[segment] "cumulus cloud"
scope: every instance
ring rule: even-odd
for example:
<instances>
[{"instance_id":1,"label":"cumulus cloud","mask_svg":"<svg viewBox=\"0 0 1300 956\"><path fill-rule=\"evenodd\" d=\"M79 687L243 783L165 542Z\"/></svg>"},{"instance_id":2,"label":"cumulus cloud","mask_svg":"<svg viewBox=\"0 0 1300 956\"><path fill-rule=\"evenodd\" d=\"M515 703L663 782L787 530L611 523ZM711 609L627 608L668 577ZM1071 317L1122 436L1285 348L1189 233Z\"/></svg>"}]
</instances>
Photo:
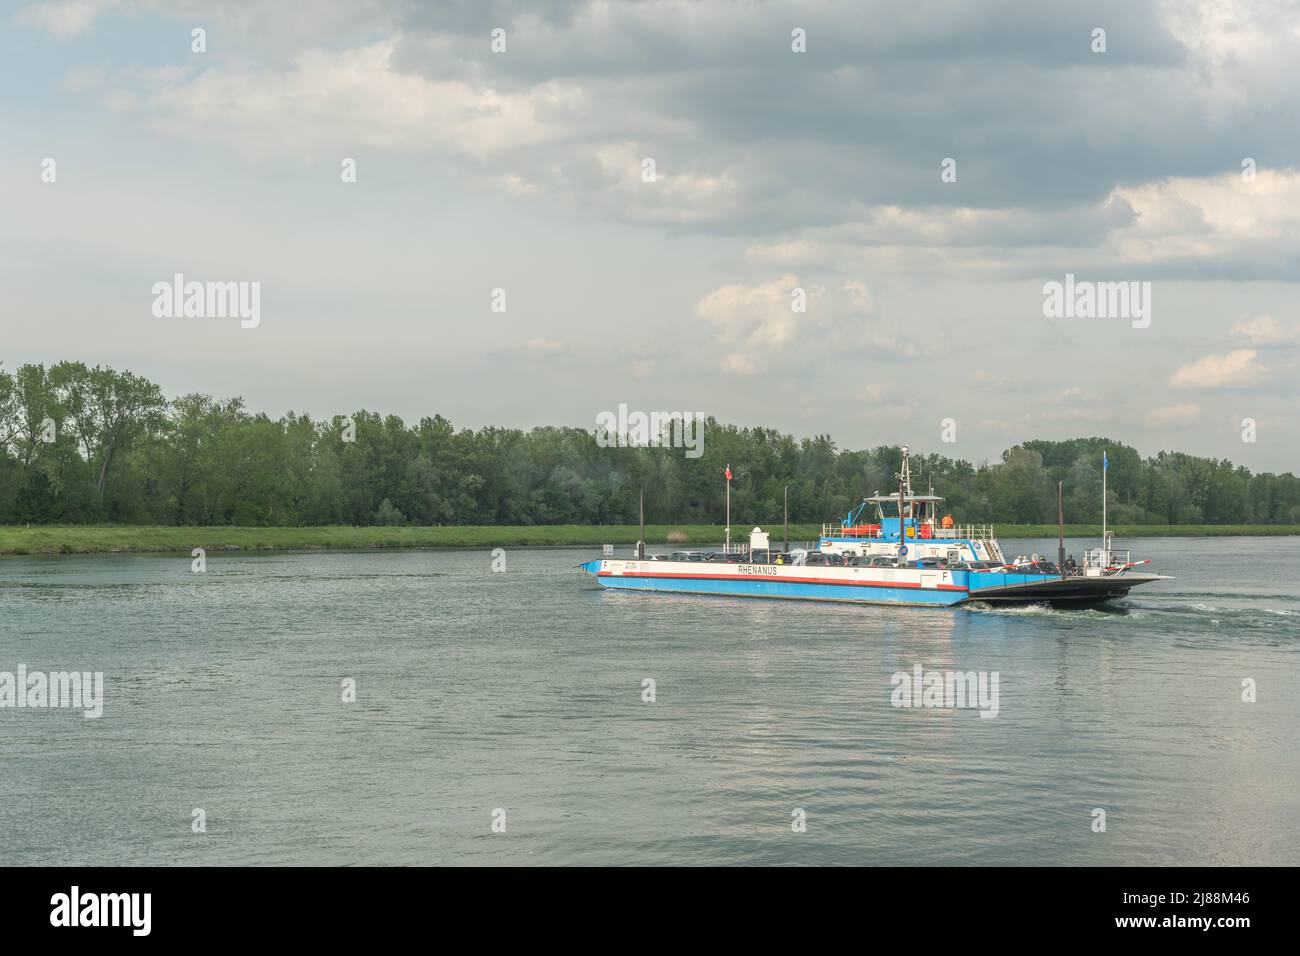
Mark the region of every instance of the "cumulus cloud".
<instances>
[{"instance_id":1,"label":"cumulus cloud","mask_svg":"<svg viewBox=\"0 0 1300 956\"><path fill-rule=\"evenodd\" d=\"M998 391L1006 387L1010 381L1007 377L994 374L984 369L976 369L969 373L967 381L971 387L982 391Z\"/></svg>"},{"instance_id":2,"label":"cumulus cloud","mask_svg":"<svg viewBox=\"0 0 1300 956\"><path fill-rule=\"evenodd\" d=\"M968 277L1002 278L1084 270L1107 275L1192 275L1293 278L1300 263L1300 169L1261 170L1251 183L1232 173L1195 178L1171 178L1136 186L1117 186L1097 200L1060 207L953 208L943 205L859 207L844 222L801 230L796 234L753 243L745 252L750 263L806 269L820 263L846 269L866 258L876 270L911 273L939 270Z\"/></svg>"},{"instance_id":3,"label":"cumulus cloud","mask_svg":"<svg viewBox=\"0 0 1300 956\"><path fill-rule=\"evenodd\" d=\"M520 94L505 94L461 80L434 81L393 68L394 41L385 40L339 53L313 49L298 56L289 70L207 70L186 83L167 84L152 94L151 102L163 127L188 138L230 146L252 156L300 155L304 152L361 146L384 149L441 151L478 157L527 146L564 134L559 114L577 107L583 97L579 90L559 84L544 84Z\"/></svg>"},{"instance_id":4,"label":"cumulus cloud","mask_svg":"<svg viewBox=\"0 0 1300 956\"><path fill-rule=\"evenodd\" d=\"M1243 337L1253 344L1267 345L1293 342L1300 338L1300 326L1285 326L1269 315L1262 315L1251 318L1239 320L1232 328L1233 333Z\"/></svg>"},{"instance_id":5,"label":"cumulus cloud","mask_svg":"<svg viewBox=\"0 0 1300 956\"><path fill-rule=\"evenodd\" d=\"M695 315L710 326L719 341L734 350L723 358L722 370L735 375L753 375L763 367L767 356L791 344L797 336L801 326L809 322L808 311L800 312L793 307L794 298L800 290L807 298L809 311L816 310L825 292L821 289L801 290L797 276L788 274L755 286L736 284L720 287L705 296L694 305Z\"/></svg>"},{"instance_id":6,"label":"cumulus cloud","mask_svg":"<svg viewBox=\"0 0 1300 956\"><path fill-rule=\"evenodd\" d=\"M58 2L34 3L20 8L13 16L17 24L42 30L59 39L71 39L85 34L102 15L122 6L121 0L58 0Z\"/></svg>"},{"instance_id":7,"label":"cumulus cloud","mask_svg":"<svg viewBox=\"0 0 1300 956\"><path fill-rule=\"evenodd\" d=\"M884 401L894 394L894 389L892 385L883 382L869 383L858 391L858 398L864 401L879 403Z\"/></svg>"},{"instance_id":8,"label":"cumulus cloud","mask_svg":"<svg viewBox=\"0 0 1300 956\"><path fill-rule=\"evenodd\" d=\"M1209 355L1181 367L1172 374L1169 381L1175 388L1194 388L1207 389L1256 384L1262 376L1263 368L1255 362L1258 353L1251 349L1238 349L1223 355Z\"/></svg>"},{"instance_id":9,"label":"cumulus cloud","mask_svg":"<svg viewBox=\"0 0 1300 956\"><path fill-rule=\"evenodd\" d=\"M734 3L669 0L652 4L608 0L415 5L396 0L320 5L305 19L272 0L56 0L20 9L19 22L69 35L107 14L148 11L183 19L205 12L244 45L274 37L281 55L237 63L218 59L193 78L146 77L103 100L116 109L149 107L159 128L257 157L315 159L322 149L354 146L464 158L477 185L523 199L559 194L594 215L661 228L751 236L753 264L770 269L852 271L867 255L874 270L1024 276L1112 266L1291 277L1300 261L1300 173L1263 164L1251 182L1224 168L1245 142L1262 156L1294 156L1290 126L1250 120L1289 107L1300 50L1300 9L1289 3L1260 5L1222 0L1141 3L1101 0L1094 17L1123 41L1098 60L1071 11L1031 0L1006 0L977 10L961 0L927 0L914 16L901 16L888 0L818 4L799 11L811 45L805 56L789 53L789 17L769 10L738 18ZM939 160L956 153L958 182L940 184ZM492 53L489 30L506 29L508 52ZM956 148L983 140L995 129L999 150ZM656 159L657 180L642 180L641 162Z\"/></svg>"},{"instance_id":10,"label":"cumulus cloud","mask_svg":"<svg viewBox=\"0 0 1300 956\"><path fill-rule=\"evenodd\" d=\"M534 354L543 355L555 355L568 350L564 343L556 340L543 338L535 338L528 341L525 346L526 351Z\"/></svg>"},{"instance_id":11,"label":"cumulus cloud","mask_svg":"<svg viewBox=\"0 0 1300 956\"><path fill-rule=\"evenodd\" d=\"M1129 227L1117 231L1113 239L1113 255L1138 268L1148 263L1220 263L1230 258L1245 272L1263 272L1275 267L1293 269L1300 247L1300 170L1261 170L1254 181L1246 181L1238 174L1196 178L1174 178L1131 188L1118 188L1114 194L1132 206L1136 217Z\"/></svg>"},{"instance_id":12,"label":"cumulus cloud","mask_svg":"<svg viewBox=\"0 0 1300 956\"><path fill-rule=\"evenodd\" d=\"M749 377L757 374L762 368L758 360L751 356L738 352L734 352L723 356L719 367L727 374L742 377Z\"/></svg>"},{"instance_id":13,"label":"cumulus cloud","mask_svg":"<svg viewBox=\"0 0 1300 956\"><path fill-rule=\"evenodd\" d=\"M1131 263L1204 275L1206 269L1291 277L1300 261L1297 216L1300 183L1294 170L1270 168L1265 158L1295 156L1293 123L1257 121L1289 108L1300 54L1300 7L1284 2L1098 0L1093 12L1119 42L1102 59L1088 52L1088 33L1068 6L1009 0L976 9L962 0L927 0L909 16L887 0L819 3L798 11L811 42L809 54L789 53L789 16L773 8L738 17L734 3L681 0L631 4L614 0L416 4L393 0L317 4L306 18L275 0L55 0L22 7L16 22L71 36L110 14L152 13L191 22L199 13L221 27L227 50L274 42L273 56L210 60L192 79L140 78L138 88L105 99L118 108L148 104L162 129L257 156L314 160L322 148L346 145L471 157L478 184L522 199L558 193L596 215L654 226L751 236L754 264L783 271L831 266L847 273L868 253L875 269L1026 275ZM1257 179L1244 182L1234 164L1245 143L1262 160ZM938 161L956 153L958 182L940 184ZM508 53L492 53L488 32L498 25L507 31ZM655 157L659 180L641 182L640 161ZM986 148L991 129L1000 149Z\"/></svg>"},{"instance_id":14,"label":"cumulus cloud","mask_svg":"<svg viewBox=\"0 0 1300 956\"><path fill-rule=\"evenodd\" d=\"M338 41L359 36L397 35L407 5L404 0L353 0L312 3L311 16L303 16L301 10L280 0L39 0L19 8L12 18L17 26L38 29L61 41L75 40L93 33L98 24L115 16L140 20L147 16L160 16L185 23L186 29L177 35L187 37L189 28L200 25L232 39L240 50L284 60L312 45L339 45Z\"/></svg>"},{"instance_id":15,"label":"cumulus cloud","mask_svg":"<svg viewBox=\"0 0 1300 956\"><path fill-rule=\"evenodd\" d=\"M1200 417L1200 408L1196 404L1182 403L1160 407L1149 411L1146 416L1146 422L1150 427L1183 426L1194 424Z\"/></svg>"},{"instance_id":16,"label":"cumulus cloud","mask_svg":"<svg viewBox=\"0 0 1300 956\"><path fill-rule=\"evenodd\" d=\"M765 369L774 356L788 352L798 346L806 332L817 328L819 337L828 333L862 341L872 341L880 347L905 351L912 347L905 339L897 340L894 334L873 329L866 320L873 308L872 294L862 281L850 281L835 289L814 285L804 286L796 274L784 274L774 279L753 285L732 284L719 287L696 302L694 309L695 316L710 328L718 342L729 350L722 360L722 370L734 375L752 375ZM865 324L866 332L856 331Z\"/></svg>"}]
</instances>

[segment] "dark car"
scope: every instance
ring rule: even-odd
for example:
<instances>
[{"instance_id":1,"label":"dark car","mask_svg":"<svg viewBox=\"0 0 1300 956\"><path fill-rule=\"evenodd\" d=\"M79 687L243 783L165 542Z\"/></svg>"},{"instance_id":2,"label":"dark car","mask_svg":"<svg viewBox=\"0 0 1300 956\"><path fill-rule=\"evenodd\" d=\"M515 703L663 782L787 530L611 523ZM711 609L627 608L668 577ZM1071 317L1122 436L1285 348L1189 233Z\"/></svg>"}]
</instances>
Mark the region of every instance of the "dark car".
<instances>
[{"instance_id":1,"label":"dark car","mask_svg":"<svg viewBox=\"0 0 1300 956\"><path fill-rule=\"evenodd\" d=\"M949 563L948 568L954 570L988 571L1003 567L999 563L991 561L958 561Z\"/></svg>"},{"instance_id":2,"label":"dark car","mask_svg":"<svg viewBox=\"0 0 1300 956\"><path fill-rule=\"evenodd\" d=\"M1044 560L1028 561L1005 568L1009 573L1034 575L1045 574L1056 575L1060 573L1057 567L1054 563Z\"/></svg>"},{"instance_id":3,"label":"dark car","mask_svg":"<svg viewBox=\"0 0 1300 956\"><path fill-rule=\"evenodd\" d=\"M847 561L846 556L837 553L823 552L809 552L805 560L805 564L819 566L828 566L838 567L846 565Z\"/></svg>"}]
</instances>

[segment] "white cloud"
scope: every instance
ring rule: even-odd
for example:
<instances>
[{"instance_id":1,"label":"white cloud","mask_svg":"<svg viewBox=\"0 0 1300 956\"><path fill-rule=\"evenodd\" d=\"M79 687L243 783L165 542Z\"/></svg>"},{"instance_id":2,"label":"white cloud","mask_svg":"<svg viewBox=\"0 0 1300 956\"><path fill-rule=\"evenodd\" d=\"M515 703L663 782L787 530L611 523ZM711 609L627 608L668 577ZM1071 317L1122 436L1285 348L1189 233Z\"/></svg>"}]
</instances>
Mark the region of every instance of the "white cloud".
<instances>
[{"instance_id":1,"label":"white cloud","mask_svg":"<svg viewBox=\"0 0 1300 956\"><path fill-rule=\"evenodd\" d=\"M872 294L862 281L851 281L834 290L804 283L794 274L785 274L774 279L754 285L734 284L720 287L697 301L694 307L695 316L710 326L718 342L730 348L730 353L723 359L722 370L735 375L752 375L766 368L773 356L785 353L802 343L808 329L819 329L819 340L832 331L869 340L878 347L911 354L912 343L889 332L871 328L861 334L855 333L873 307ZM806 299L804 312L794 311L796 289L803 289Z\"/></svg>"},{"instance_id":2,"label":"white cloud","mask_svg":"<svg viewBox=\"0 0 1300 956\"><path fill-rule=\"evenodd\" d=\"M870 140L844 142L839 133L861 119L860 94L881 77L838 50L828 68L833 84L791 76L790 97L824 96L806 128L764 127L758 118L732 109L734 123L715 123L731 96L762 79L751 71L753 45L764 38L762 22L737 22L728 3L586 3L534 10L505 4L499 11L511 34L510 53L493 58L483 37L466 36L471 12L426 12L394 0L320 5L309 19L272 0L65 0L23 7L21 20L77 32L107 11L153 10L178 19L206 11L246 48L263 36L276 36L283 51L274 68L232 67L220 59L193 81L157 81L135 95L153 104L161 128L192 139L231 146L247 155L316 159L322 150L350 146L449 154L492 165L487 180L517 197L560 191L594 215L664 227L737 229L751 236L750 260L778 270L852 270L869 253L875 270L975 275L1056 272L1063 249L1072 269L1199 263L1280 271L1300 255L1300 172L1263 166L1250 184L1236 170L1216 176L1165 177L1165 164L1149 162L1163 123L1176 124L1210 106L1224 107L1221 123L1239 122L1243 101L1261 116L1288 106L1299 42L1294 4L1170 0L1131 11L1145 51L1153 74L1127 107L1110 104L1114 70L1061 77L1062 64L1038 63L1025 79L1042 81L1029 106L1061 118L1066 137L1086 123L1089 147L1101 152L1074 204L1034 204L1041 194L984 196L965 208L914 194L914 158ZM952 121L973 95L998 96L981 58L975 65L949 45L981 20L960 3L938 0L923 21L894 16L885 3L858 17L825 3L808 14L837 27L841 45L873 59L907 49L922 57L907 65L919 85L912 96L872 98L871 113L881 124ZM1009 149L1042 147L1038 114L1029 112L1004 130ZM990 15L1054 37L1059 26L1010 2ZM951 66L938 84L923 73L928 56ZM658 181L641 181L640 162L656 156ZM125 110L138 102L119 92L101 101ZM852 181L865 166L874 171L856 200ZM788 104L775 104L770 123L789 123ZM1162 110L1161 95L1178 85L1176 106ZM956 96L947 84L966 75L974 81ZM347 46L361 35L385 37L367 46ZM1125 181L1096 201L1095 187ZM817 175L807 176L809 155L820 156ZM795 227L789 235L774 234L773 221ZM1146 167L1126 165L1136 149Z\"/></svg>"},{"instance_id":3,"label":"white cloud","mask_svg":"<svg viewBox=\"0 0 1300 956\"><path fill-rule=\"evenodd\" d=\"M909 422L913 419L916 409L909 403L901 402L884 405L868 405L855 410L858 418L865 421L874 422L888 422L892 423Z\"/></svg>"},{"instance_id":4,"label":"white cloud","mask_svg":"<svg viewBox=\"0 0 1300 956\"><path fill-rule=\"evenodd\" d=\"M1172 386L1179 388L1215 388L1254 384L1263 374L1264 369L1255 362L1258 352L1250 349L1240 349L1221 355L1210 355L1181 367L1172 374L1169 381Z\"/></svg>"},{"instance_id":5,"label":"white cloud","mask_svg":"<svg viewBox=\"0 0 1300 956\"><path fill-rule=\"evenodd\" d=\"M867 326L860 339L860 344L874 351L883 351L909 358L936 352L937 345L927 340L921 335L905 332L884 324Z\"/></svg>"},{"instance_id":6,"label":"white cloud","mask_svg":"<svg viewBox=\"0 0 1300 956\"><path fill-rule=\"evenodd\" d=\"M252 156L277 155L301 156L324 149L361 146L399 150L434 150L478 158L563 136L564 124L551 115L579 109L583 95L576 87L547 82L517 93L503 93L462 80L433 80L396 70L393 63L396 41L388 39L338 53L315 49L298 55L289 70L238 71L210 68L187 83L163 85L150 100L164 129L199 141L223 143Z\"/></svg>"},{"instance_id":7,"label":"white cloud","mask_svg":"<svg viewBox=\"0 0 1300 956\"><path fill-rule=\"evenodd\" d=\"M534 338L526 343L525 349L532 353L546 355L554 355L567 350L567 346L563 343L557 340L542 338Z\"/></svg>"},{"instance_id":8,"label":"white cloud","mask_svg":"<svg viewBox=\"0 0 1300 956\"><path fill-rule=\"evenodd\" d=\"M724 356L721 362L721 369L728 374L743 377L753 376L760 371L760 366L755 359L742 353L732 353Z\"/></svg>"},{"instance_id":9,"label":"white cloud","mask_svg":"<svg viewBox=\"0 0 1300 956\"><path fill-rule=\"evenodd\" d=\"M1003 389L1010 381L1004 376L999 376L982 369L978 369L971 372L968 377L968 383L974 388L981 390L990 390L995 391Z\"/></svg>"},{"instance_id":10,"label":"white cloud","mask_svg":"<svg viewBox=\"0 0 1300 956\"><path fill-rule=\"evenodd\" d=\"M1069 386L1056 391L1049 396L1048 401L1054 404L1069 404L1096 401L1097 397L1081 386Z\"/></svg>"},{"instance_id":11,"label":"white cloud","mask_svg":"<svg viewBox=\"0 0 1300 956\"><path fill-rule=\"evenodd\" d=\"M876 382L864 386L858 393L858 398L863 401L880 403L892 395L894 390L892 385L882 382Z\"/></svg>"},{"instance_id":12,"label":"white cloud","mask_svg":"<svg viewBox=\"0 0 1300 956\"><path fill-rule=\"evenodd\" d=\"M20 25L33 27L42 30L59 39L71 39L86 33L100 16L121 6L120 0L60 0L60 2L34 3L19 9L14 16L14 21Z\"/></svg>"},{"instance_id":13,"label":"white cloud","mask_svg":"<svg viewBox=\"0 0 1300 956\"><path fill-rule=\"evenodd\" d=\"M807 313L794 312L792 292L801 285L796 275L787 274L756 286L736 284L720 287L702 298L694 306L695 315L711 326L719 341L728 345L741 347L724 360L724 371L740 375L754 374L763 363L763 357L789 345L796 339L801 325L810 321L809 314L815 314L825 290L817 288L807 290Z\"/></svg>"},{"instance_id":14,"label":"white cloud","mask_svg":"<svg viewBox=\"0 0 1300 956\"><path fill-rule=\"evenodd\" d=\"M1300 173L1293 169L1275 170L1261 169L1254 182L1245 182L1237 172L1215 177L1187 178L1176 177L1135 187L1117 188L1113 195L1131 205L1136 217L1130 227L1116 232L1114 250L1133 264L1186 259L1212 259L1236 253L1267 257L1281 246L1295 251L1300 235Z\"/></svg>"},{"instance_id":15,"label":"white cloud","mask_svg":"<svg viewBox=\"0 0 1300 956\"><path fill-rule=\"evenodd\" d=\"M1045 262L1075 271L1124 269L1136 274L1159 267L1194 265L1291 274L1300 250L1300 169L1259 169L1254 182L1244 182L1238 172L1202 177L1172 177L1133 186L1116 186L1103 200L1061 208L1014 206L987 208L878 205L852 207L838 224L801 229L796 234L753 242L745 252L750 263L788 268L859 268L865 255L874 270L901 273L942 273L978 277L1014 276L1042 270Z\"/></svg>"},{"instance_id":16,"label":"white cloud","mask_svg":"<svg viewBox=\"0 0 1300 956\"><path fill-rule=\"evenodd\" d=\"M83 93L96 90L104 86L108 79L108 70L100 66L91 67L83 66L73 66L66 72L63 83L64 89L74 93Z\"/></svg>"},{"instance_id":17,"label":"white cloud","mask_svg":"<svg viewBox=\"0 0 1300 956\"><path fill-rule=\"evenodd\" d=\"M1249 106L1252 99L1258 100L1263 88L1287 89L1287 73L1283 67L1291 62L1296 41L1300 34L1300 10L1288 0L1162 0L1160 4L1165 26L1202 64L1208 81L1199 94L1205 98L1207 119L1218 120L1226 114Z\"/></svg>"},{"instance_id":18,"label":"white cloud","mask_svg":"<svg viewBox=\"0 0 1300 956\"><path fill-rule=\"evenodd\" d=\"M1193 424L1200 419L1200 407L1194 404L1184 403L1165 406L1149 411L1146 416L1146 424L1151 427L1176 426L1184 426Z\"/></svg>"},{"instance_id":19,"label":"white cloud","mask_svg":"<svg viewBox=\"0 0 1300 956\"><path fill-rule=\"evenodd\" d=\"M113 90L106 93L100 100L105 109L115 113L126 112L132 112L138 109L140 104L137 96L126 90Z\"/></svg>"},{"instance_id":20,"label":"white cloud","mask_svg":"<svg viewBox=\"0 0 1300 956\"><path fill-rule=\"evenodd\" d=\"M521 176L513 173L502 177L501 182L508 194L521 197L533 195L537 192L537 185Z\"/></svg>"},{"instance_id":21,"label":"white cloud","mask_svg":"<svg viewBox=\"0 0 1300 956\"><path fill-rule=\"evenodd\" d=\"M1291 342L1300 339L1300 326L1285 327L1270 315L1261 315L1253 318L1240 320L1233 325L1232 332L1245 338L1253 344L1264 345Z\"/></svg>"},{"instance_id":22,"label":"white cloud","mask_svg":"<svg viewBox=\"0 0 1300 956\"><path fill-rule=\"evenodd\" d=\"M185 26L177 34L182 49L188 51L189 30L198 25L216 31L244 53L269 53L277 59L285 59L308 46L343 42L342 37L396 34L404 0L348 0L344 2L319 2L311 5L311 16L304 16L298 6L277 0L44 0L21 7L12 18L18 25L35 28L61 40L75 39L92 31L97 22L110 16L142 18L155 13Z\"/></svg>"}]
</instances>

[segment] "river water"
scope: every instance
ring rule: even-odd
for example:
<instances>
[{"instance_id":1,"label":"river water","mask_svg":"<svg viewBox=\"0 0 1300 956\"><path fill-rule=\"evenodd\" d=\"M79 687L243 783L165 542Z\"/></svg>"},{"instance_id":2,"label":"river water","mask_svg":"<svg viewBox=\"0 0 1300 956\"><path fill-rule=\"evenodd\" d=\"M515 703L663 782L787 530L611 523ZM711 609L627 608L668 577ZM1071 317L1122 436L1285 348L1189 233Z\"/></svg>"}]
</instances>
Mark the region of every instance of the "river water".
<instances>
[{"instance_id":1,"label":"river water","mask_svg":"<svg viewBox=\"0 0 1300 956\"><path fill-rule=\"evenodd\" d=\"M209 554L205 573L193 573L189 555L0 558L0 670L103 672L103 715L96 720L70 708L0 707L0 864L1300 864L1300 538L1145 539L1122 543L1178 579L1142 587L1114 611L886 608L601 591L573 566L600 550L509 549L499 572L487 551ZM998 675L995 718L975 707L896 707L896 675L916 669ZM1003 541L1006 554L1043 550L1044 542Z\"/></svg>"}]
</instances>

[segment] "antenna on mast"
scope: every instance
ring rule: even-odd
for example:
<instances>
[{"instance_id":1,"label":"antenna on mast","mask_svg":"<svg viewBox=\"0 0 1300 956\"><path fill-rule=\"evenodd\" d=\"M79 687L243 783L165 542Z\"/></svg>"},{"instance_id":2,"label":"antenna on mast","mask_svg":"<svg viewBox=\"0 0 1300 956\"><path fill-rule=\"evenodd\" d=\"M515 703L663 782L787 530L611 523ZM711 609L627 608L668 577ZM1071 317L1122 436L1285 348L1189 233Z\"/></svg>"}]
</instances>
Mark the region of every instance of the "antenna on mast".
<instances>
[{"instance_id":1,"label":"antenna on mast","mask_svg":"<svg viewBox=\"0 0 1300 956\"><path fill-rule=\"evenodd\" d=\"M899 526L898 531L900 550L905 547L905 514L904 503L905 495L910 496L910 471L908 457L909 448L903 444L902 449L902 460L901 469L897 476L899 480L898 501Z\"/></svg>"},{"instance_id":2,"label":"antenna on mast","mask_svg":"<svg viewBox=\"0 0 1300 956\"><path fill-rule=\"evenodd\" d=\"M902 463L901 470L898 476L903 485L904 492L908 497L913 494L910 479L910 467L909 450L908 446L903 445L901 450L902 452Z\"/></svg>"}]
</instances>

